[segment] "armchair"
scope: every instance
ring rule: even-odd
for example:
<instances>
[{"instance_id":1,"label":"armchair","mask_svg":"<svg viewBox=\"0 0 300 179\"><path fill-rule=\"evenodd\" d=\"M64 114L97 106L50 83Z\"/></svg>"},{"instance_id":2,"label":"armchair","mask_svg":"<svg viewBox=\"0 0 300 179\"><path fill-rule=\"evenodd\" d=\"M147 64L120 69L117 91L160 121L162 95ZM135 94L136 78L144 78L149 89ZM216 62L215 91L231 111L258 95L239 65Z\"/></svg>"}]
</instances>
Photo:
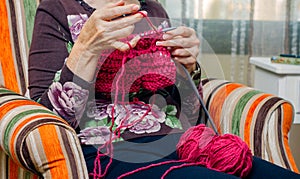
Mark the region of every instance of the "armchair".
<instances>
[{"instance_id":1,"label":"armchair","mask_svg":"<svg viewBox=\"0 0 300 179\"><path fill-rule=\"evenodd\" d=\"M20 178L36 178L40 177L49 178L88 178L88 176L82 152L75 131L62 119L41 105L31 100L26 96L27 78L27 53L28 51L27 34L30 34L30 28L26 28L26 21L30 20L25 12L31 12L27 9L34 9L36 6L25 4L26 1L5 1L0 4L0 10L2 23L0 37L1 42L0 49L3 53L0 58L1 66L0 84L2 87L0 90L0 178L7 178L11 179ZM220 133L233 133L240 136L249 146L255 156L257 156L293 171L298 172L298 170L289 146L288 136L293 119L293 107L288 101L272 95L263 93L244 85L223 80L213 79L203 79L204 95L204 100L213 119L214 119Z\"/></svg>"},{"instance_id":2,"label":"armchair","mask_svg":"<svg viewBox=\"0 0 300 179\"><path fill-rule=\"evenodd\" d=\"M35 102L23 96L5 88L0 88L0 148L1 178L33 178L40 176L47 178L87 178L87 173L83 156L75 131L62 119L54 114L46 108ZM288 135L293 119L293 107L289 102L272 95L263 93L251 88L237 83L233 83L223 80L211 80L203 79L204 95L204 99L209 111L217 126L220 133L233 133L240 136L249 146L255 156L257 156L293 171L298 172L294 159L291 153L288 141Z\"/></svg>"}]
</instances>

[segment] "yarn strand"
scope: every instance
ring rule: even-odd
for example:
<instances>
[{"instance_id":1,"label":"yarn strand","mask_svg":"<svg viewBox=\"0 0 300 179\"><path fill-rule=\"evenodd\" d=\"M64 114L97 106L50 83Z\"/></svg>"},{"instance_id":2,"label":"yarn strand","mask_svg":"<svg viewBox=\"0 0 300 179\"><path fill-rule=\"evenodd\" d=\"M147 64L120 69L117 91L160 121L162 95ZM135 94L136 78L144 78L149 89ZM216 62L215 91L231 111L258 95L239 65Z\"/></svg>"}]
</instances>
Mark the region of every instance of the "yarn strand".
<instances>
[{"instance_id":1,"label":"yarn strand","mask_svg":"<svg viewBox=\"0 0 300 179\"><path fill-rule=\"evenodd\" d=\"M177 163L184 162L187 160L170 160L172 161L168 161L157 163L151 164L144 167L139 168L129 172L123 174L118 177L117 179L121 179L128 176L141 171L156 167L163 165L171 164L172 163Z\"/></svg>"}]
</instances>

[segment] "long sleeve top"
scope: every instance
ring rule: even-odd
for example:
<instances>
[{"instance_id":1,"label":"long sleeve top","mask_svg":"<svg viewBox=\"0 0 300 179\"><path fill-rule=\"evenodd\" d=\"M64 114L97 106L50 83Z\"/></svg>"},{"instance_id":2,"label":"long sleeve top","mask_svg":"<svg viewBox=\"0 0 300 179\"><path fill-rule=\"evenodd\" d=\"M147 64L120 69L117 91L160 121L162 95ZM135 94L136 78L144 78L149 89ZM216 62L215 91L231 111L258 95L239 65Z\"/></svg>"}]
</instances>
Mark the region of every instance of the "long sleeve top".
<instances>
[{"instance_id":1,"label":"long sleeve top","mask_svg":"<svg viewBox=\"0 0 300 179\"><path fill-rule=\"evenodd\" d=\"M83 144L103 144L112 136L116 136L115 141L126 140L132 138L154 135L165 135L169 133L174 133L182 132L190 126L194 124L199 117L199 104L194 93L190 89L184 80L179 81L176 74L176 80L173 85L163 86L157 90L149 90L158 81L152 81L152 76L148 76L147 83L142 81L145 78L140 78L140 85L135 91L129 91L126 95L126 103L116 104L114 98L116 97L110 90L106 91L104 86L109 78L104 72L108 72L100 69L97 77L95 77L95 82L88 82L73 73L65 64L73 45L76 41L82 27L92 13L91 9L75 0L43 0L38 7L36 15L32 42L29 55L29 89L31 98L37 101L56 113L69 122L72 127L77 130L79 138ZM153 0L146 0L142 5L142 9L147 11L149 17L157 17L151 20L154 25L160 28L167 26L169 17L166 12L160 4ZM142 23L136 25L136 29L143 32L150 27ZM155 58L156 52L151 52L154 62L161 65L160 69L165 65ZM197 83L198 90L202 94L202 88L201 83ZM108 68L111 63L119 60L117 59L108 61ZM131 68L132 74L135 74L138 70ZM137 60L148 55L142 54ZM114 89L113 84L108 89ZM115 75L118 72L112 72L107 70ZM148 86L148 90L142 87ZM161 50L158 55L162 55ZM137 51L142 49L134 49ZM135 61L140 64L138 60Z\"/></svg>"}]
</instances>

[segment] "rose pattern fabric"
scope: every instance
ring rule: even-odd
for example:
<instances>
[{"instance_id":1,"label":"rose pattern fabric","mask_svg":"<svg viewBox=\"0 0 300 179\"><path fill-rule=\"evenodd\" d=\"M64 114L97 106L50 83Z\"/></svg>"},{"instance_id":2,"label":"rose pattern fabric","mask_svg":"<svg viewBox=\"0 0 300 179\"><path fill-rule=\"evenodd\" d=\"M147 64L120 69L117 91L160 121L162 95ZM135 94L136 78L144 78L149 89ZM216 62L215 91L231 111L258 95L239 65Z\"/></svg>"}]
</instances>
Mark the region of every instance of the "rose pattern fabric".
<instances>
[{"instance_id":1,"label":"rose pattern fabric","mask_svg":"<svg viewBox=\"0 0 300 179\"><path fill-rule=\"evenodd\" d=\"M176 128L183 129L179 120L176 116L177 110L175 106L169 105L162 109L160 109L157 105L153 104L147 104L142 102L136 103L122 104L108 104L104 102L94 101L88 103L87 108L87 117L93 118L86 123L85 127L78 136L81 140L81 142L87 144L92 144L93 142L97 142L93 144L103 144L102 142L108 141L108 134L103 132L110 129L111 125L113 130L109 132L115 132L115 129L120 129L121 133L127 130L136 134L154 133L159 131L161 129L161 125L164 124L172 128ZM112 119L114 119L114 124L112 127Z\"/></svg>"},{"instance_id":2,"label":"rose pattern fabric","mask_svg":"<svg viewBox=\"0 0 300 179\"><path fill-rule=\"evenodd\" d=\"M114 107L115 113L114 112L115 122L118 127L124 126L128 126L129 130L130 131L135 133L136 134L152 133L157 132L161 129L161 123L164 123L166 119L166 114L159 109L156 105L147 105L143 103L141 104L116 105L110 104L107 109L107 112L111 118L112 116L112 110Z\"/></svg>"},{"instance_id":3,"label":"rose pattern fabric","mask_svg":"<svg viewBox=\"0 0 300 179\"><path fill-rule=\"evenodd\" d=\"M93 100L94 101L89 101L87 105L87 117L94 119L97 121L104 120L102 119L107 119L108 117L108 113L106 112L108 104L105 102L101 102Z\"/></svg>"},{"instance_id":4,"label":"rose pattern fabric","mask_svg":"<svg viewBox=\"0 0 300 179\"><path fill-rule=\"evenodd\" d=\"M114 136L112 132L110 131L109 127L103 126L99 126L95 127L89 127L82 130L80 134L78 134L78 136L81 140L81 143L88 145L97 144L105 144L105 143L110 141Z\"/></svg>"},{"instance_id":5,"label":"rose pattern fabric","mask_svg":"<svg viewBox=\"0 0 300 179\"><path fill-rule=\"evenodd\" d=\"M50 87L49 91L48 92L48 97L53 107L53 111L61 116L68 121L69 124L74 128L78 127L79 120L82 116L84 112L86 104L88 99L89 91L81 88L81 87L72 82L66 82L62 87L62 84L58 82L54 82Z\"/></svg>"},{"instance_id":6,"label":"rose pattern fabric","mask_svg":"<svg viewBox=\"0 0 300 179\"><path fill-rule=\"evenodd\" d=\"M73 41L75 42L77 39L79 35L81 30L82 30L83 26L88 19L88 15L86 14L81 14L77 15L68 15L67 17L69 26Z\"/></svg>"}]
</instances>

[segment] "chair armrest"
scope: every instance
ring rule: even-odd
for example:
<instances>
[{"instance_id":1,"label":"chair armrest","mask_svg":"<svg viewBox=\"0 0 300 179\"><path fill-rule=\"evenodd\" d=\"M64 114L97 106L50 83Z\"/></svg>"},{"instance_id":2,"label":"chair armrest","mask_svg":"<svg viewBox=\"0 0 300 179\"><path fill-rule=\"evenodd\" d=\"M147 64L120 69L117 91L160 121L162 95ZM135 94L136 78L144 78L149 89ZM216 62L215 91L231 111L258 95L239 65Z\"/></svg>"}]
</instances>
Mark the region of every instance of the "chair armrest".
<instances>
[{"instance_id":1,"label":"chair armrest","mask_svg":"<svg viewBox=\"0 0 300 179\"><path fill-rule=\"evenodd\" d=\"M0 150L2 153L1 149L18 165L44 178L88 178L86 166L82 151L75 131L62 119L43 106L38 103L4 88L0 88Z\"/></svg>"},{"instance_id":2,"label":"chair armrest","mask_svg":"<svg viewBox=\"0 0 300 179\"><path fill-rule=\"evenodd\" d=\"M220 133L231 133L240 136L248 145L254 155L295 172L299 172L295 163L288 141L288 135L293 122L294 112L293 106L290 102L276 96L262 92L238 83L233 83L225 80L211 79L203 79L203 96L206 106Z\"/></svg>"}]
</instances>

